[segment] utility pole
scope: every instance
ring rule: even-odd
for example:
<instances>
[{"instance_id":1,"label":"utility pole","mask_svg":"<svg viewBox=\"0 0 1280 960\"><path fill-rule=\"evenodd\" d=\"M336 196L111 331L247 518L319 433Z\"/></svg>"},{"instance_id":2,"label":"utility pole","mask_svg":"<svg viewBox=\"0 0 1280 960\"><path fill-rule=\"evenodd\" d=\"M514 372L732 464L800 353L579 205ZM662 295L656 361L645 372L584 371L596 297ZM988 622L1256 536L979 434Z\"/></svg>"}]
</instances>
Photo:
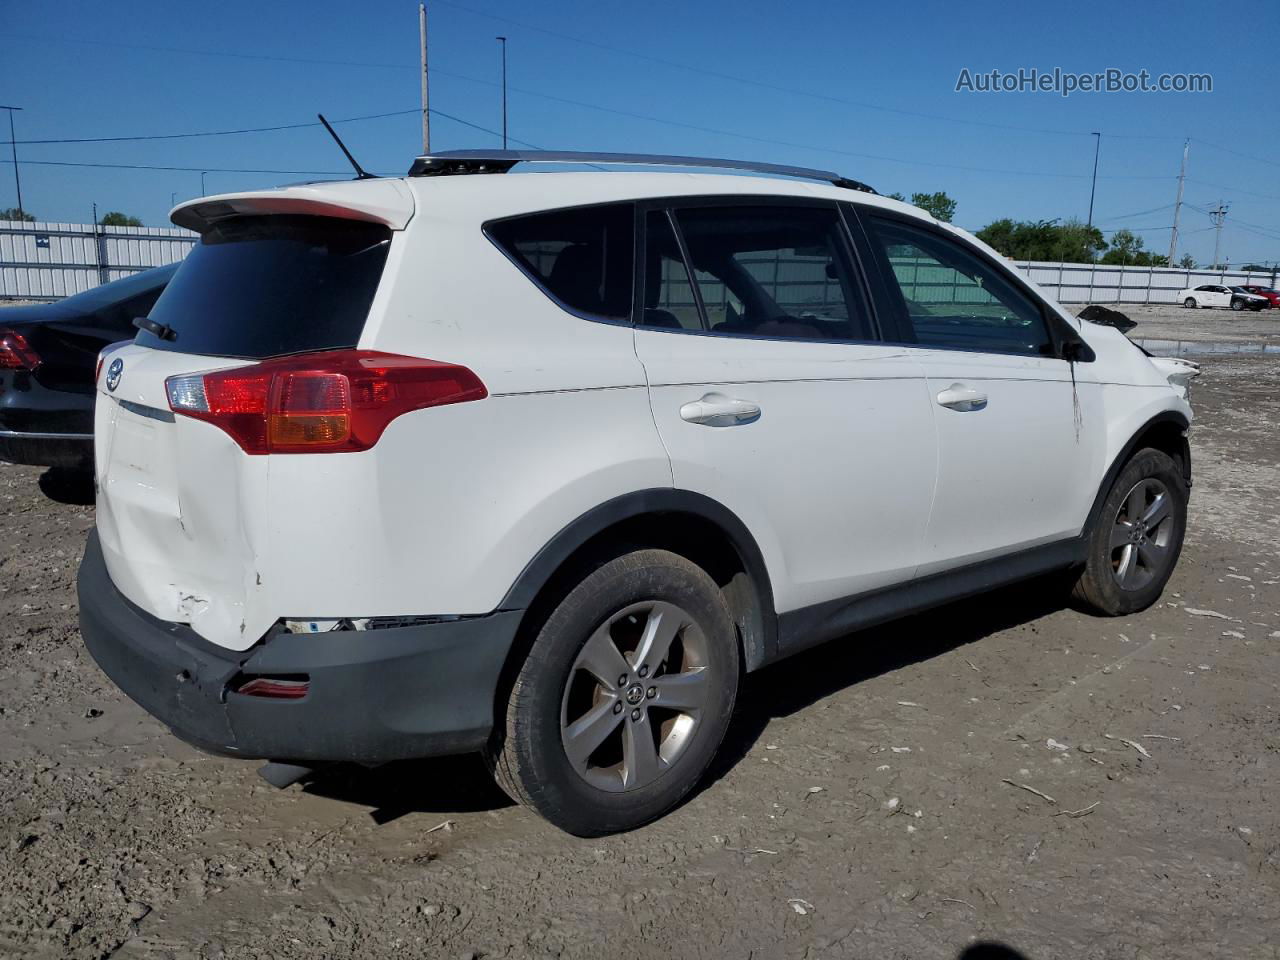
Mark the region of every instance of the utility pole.
<instances>
[{"instance_id":1,"label":"utility pole","mask_svg":"<svg viewBox=\"0 0 1280 960\"><path fill-rule=\"evenodd\" d=\"M1098 164L1098 159L1100 148L1100 132L1093 132L1092 135L1096 137L1095 146L1095 157L1092 180L1090 201L1087 227L1092 228L1092 217L1096 187L1096 183Z\"/></svg>"},{"instance_id":2,"label":"utility pole","mask_svg":"<svg viewBox=\"0 0 1280 960\"><path fill-rule=\"evenodd\" d=\"M1215 227L1215 243L1214 264L1215 268L1219 263L1221 231L1228 207L1220 200L1218 207L1208 212Z\"/></svg>"},{"instance_id":3,"label":"utility pole","mask_svg":"<svg viewBox=\"0 0 1280 960\"><path fill-rule=\"evenodd\" d=\"M1185 178L1189 149L1189 137L1184 143L1184 148L1178 184L1177 195L1168 261L1171 267L1173 264L1177 246L1179 218L1183 195Z\"/></svg>"},{"instance_id":4,"label":"utility pole","mask_svg":"<svg viewBox=\"0 0 1280 960\"><path fill-rule=\"evenodd\" d=\"M205 186L205 179L207 172L203 170L200 175L201 177L201 196L206 196L207 192Z\"/></svg>"},{"instance_id":5,"label":"utility pole","mask_svg":"<svg viewBox=\"0 0 1280 960\"><path fill-rule=\"evenodd\" d=\"M23 219L23 207L20 183L18 160L16 152L16 139L14 131L14 122L13 115L15 111L22 111L22 107L0 105L0 109L5 109L9 111L10 136L17 202L17 206L19 213L19 218Z\"/></svg>"},{"instance_id":6,"label":"utility pole","mask_svg":"<svg viewBox=\"0 0 1280 960\"><path fill-rule=\"evenodd\" d=\"M421 79L422 129L422 149L424 155L430 155L429 104L428 77L428 61L427 20L425 3L419 3Z\"/></svg>"},{"instance_id":7,"label":"utility pole","mask_svg":"<svg viewBox=\"0 0 1280 960\"><path fill-rule=\"evenodd\" d=\"M507 37L499 36L495 38L502 44L502 113L503 117L502 128L502 146L505 151L508 147L507 124Z\"/></svg>"}]
</instances>

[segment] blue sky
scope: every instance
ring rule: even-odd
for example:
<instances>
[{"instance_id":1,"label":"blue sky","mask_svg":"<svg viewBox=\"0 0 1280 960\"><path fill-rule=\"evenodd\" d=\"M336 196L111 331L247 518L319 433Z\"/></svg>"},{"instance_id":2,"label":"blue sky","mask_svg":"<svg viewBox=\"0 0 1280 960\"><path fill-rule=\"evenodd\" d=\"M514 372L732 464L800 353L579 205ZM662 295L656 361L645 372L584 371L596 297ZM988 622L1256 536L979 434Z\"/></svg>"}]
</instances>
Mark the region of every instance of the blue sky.
<instances>
[{"instance_id":1,"label":"blue sky","mask_svg":"<svg viewBox=\"0 0 1280 960\"><path fill-rule=\"evenodd\" d=\"M620 4L567 0L538 4L475 0L430 0L432 107L492 131L501 126L499 33L509 38L510 136L541 147L741 157L835 169L887 193L944 190L959 202L956 223L974 230L1003 215L1020 219L1086 218L1095 130L1103 132L1094 220L1103 229L1136 228L1155 251L1166 252L1183 137L1193 137L1179 247L1203 264L1212 258L1214 236L1206 210L1222 199L1230 203L1221 249L1231 263L1280 259L1280 56L1280 3L1246 1L1220 13L1202 3L1029 5L934 3L729 2ZM21 164L24 205L42 219L87 222L93 203L164 225L171 201L200 194L200 170L343 171L344 161L319 127L246 135L115 143L21 144L22 140L166 134L306 123L320 110L331 119L403 111L399 116L342 124L337 128L362 163L375 172L401 174L420 150L417 3L400 0L183 3L128 0L107 4L0 1L0 35L7 37L0 67L0 102L25 107L17 117L20 160L193 167L189 172ZM958 73L1033 68L1087 73L1107 69L1211 73L1212 94L956 93ZM438 115L432 120L435 149L498 146L497 137ZM208 173L208 193L307 179L305 174ZM0 164L0 208L15 203L11 164Z\"/></svg>"}]
</instances>

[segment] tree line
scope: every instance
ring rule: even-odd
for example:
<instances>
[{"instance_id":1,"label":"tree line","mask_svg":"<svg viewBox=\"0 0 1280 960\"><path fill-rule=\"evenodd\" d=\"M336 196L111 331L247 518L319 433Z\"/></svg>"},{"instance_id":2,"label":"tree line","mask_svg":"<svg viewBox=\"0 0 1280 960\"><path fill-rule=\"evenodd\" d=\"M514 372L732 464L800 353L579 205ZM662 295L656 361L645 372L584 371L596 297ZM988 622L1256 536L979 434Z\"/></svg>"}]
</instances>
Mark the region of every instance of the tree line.
<instances>
[{"instance_id":1,"label":"tree line","mask_svg":"<svg viewBox=\"0 0 1280 960\"><path fill-rule=\"evenodd\" d=\"M1127 229L1116 230L1109 243L1101 230L1074 219L1064 220L1015 221L1009 217L990 222L975 235L1009 259L1050 262L1097 263L1112 265L1168 266L1168 257L1145 249L1143 239ZM890 198L912 203L942 221L951 222L958 204L943 191L931 193L913 192L909 201L900 193L889 194ZM1187 253L1176 264L1183 269L1195 269L1195 260Z\"/></svg>"},{"instance_id":2,"label":"tree line","mask_svg":"<svg viewBox=\"0 0 1280 960\"><path fill-rule=\"evenodd\" d=\"M98 225L109 226L143 227L143 223L139 218L117 211L106 212L100 219ZM15 208L0 209L0 220L23 222L36 222L38 217L25 210Z\"/></svg>"}]
</instances>

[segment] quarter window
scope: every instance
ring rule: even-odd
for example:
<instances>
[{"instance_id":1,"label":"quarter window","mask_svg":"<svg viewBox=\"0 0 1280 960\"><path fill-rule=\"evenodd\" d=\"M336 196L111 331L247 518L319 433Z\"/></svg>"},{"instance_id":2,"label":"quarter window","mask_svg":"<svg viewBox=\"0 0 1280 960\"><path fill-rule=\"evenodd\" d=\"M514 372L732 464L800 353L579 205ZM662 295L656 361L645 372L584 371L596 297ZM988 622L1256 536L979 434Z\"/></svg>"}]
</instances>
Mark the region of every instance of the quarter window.
<instances>
[{"instance_id":1,"label":"quarter window","mask_svg":"<svg viewBox=\"0 0 1280 960\"><path fill-rule=\"evenodd\" d=\"M917 342L924 345L1005 353L1053 355L1054 347L1039 306L1000 272L955 241L935 233L893 220L867 217L872 233L886 257Z\"/></svg>"},{"instance_id":2,"label":"quarter window","mask_svg":"<svg viewBox=\"0 0 1280 960\"><path fill-rule=\"evenodd\" d=\"M869 321L856 295L850 263L844 249L839 215L835 208L770 206L690 207L674 212L703 306L696 328L722 334L793 339L869 339ZM693 328L693 314L667 308L679 318L681 327ZM663 266L663 270L687 283L687 275L678 267ZM650 249L645 272L652 277L654 251ZM646 308L652 302L646 287Z\"/></svg>"},{"instance_id":3,"label":"quarter window","mask_svg":"<svg viewBox=\"0 0 1280 960\"><path fill-rule=\"evenodd\" d=\"M613 204L527 215L487 224L488 235L551 297L572 312L610 319L626 319L631 313L633 261L633 205Z\"/></svg>"}]
</instances>

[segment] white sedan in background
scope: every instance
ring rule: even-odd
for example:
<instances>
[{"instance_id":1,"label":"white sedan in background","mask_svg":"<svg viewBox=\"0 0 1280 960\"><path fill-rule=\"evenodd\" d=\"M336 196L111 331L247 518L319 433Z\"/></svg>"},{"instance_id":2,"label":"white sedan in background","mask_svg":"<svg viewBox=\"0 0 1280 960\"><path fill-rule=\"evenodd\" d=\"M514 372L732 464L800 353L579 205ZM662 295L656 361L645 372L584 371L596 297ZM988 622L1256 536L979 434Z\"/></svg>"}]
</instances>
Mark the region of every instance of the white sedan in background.
<instances>
[{"instance_id":1,"label":"white sedan in background","mask_svg":"<svg viewBox=\"0 0 1280 960\"><path fill-rule=\"evenodd\" d=\"M1230 287L1218 284L1204 284L1193 288L1188 288L1179 292L1177 298L1186 308L1207 307L1227 307L1237 311L1245 309L1260 310L1270 305L1266 298L1249 292L1240 287Z\"/></svg>"}]
</instances>

